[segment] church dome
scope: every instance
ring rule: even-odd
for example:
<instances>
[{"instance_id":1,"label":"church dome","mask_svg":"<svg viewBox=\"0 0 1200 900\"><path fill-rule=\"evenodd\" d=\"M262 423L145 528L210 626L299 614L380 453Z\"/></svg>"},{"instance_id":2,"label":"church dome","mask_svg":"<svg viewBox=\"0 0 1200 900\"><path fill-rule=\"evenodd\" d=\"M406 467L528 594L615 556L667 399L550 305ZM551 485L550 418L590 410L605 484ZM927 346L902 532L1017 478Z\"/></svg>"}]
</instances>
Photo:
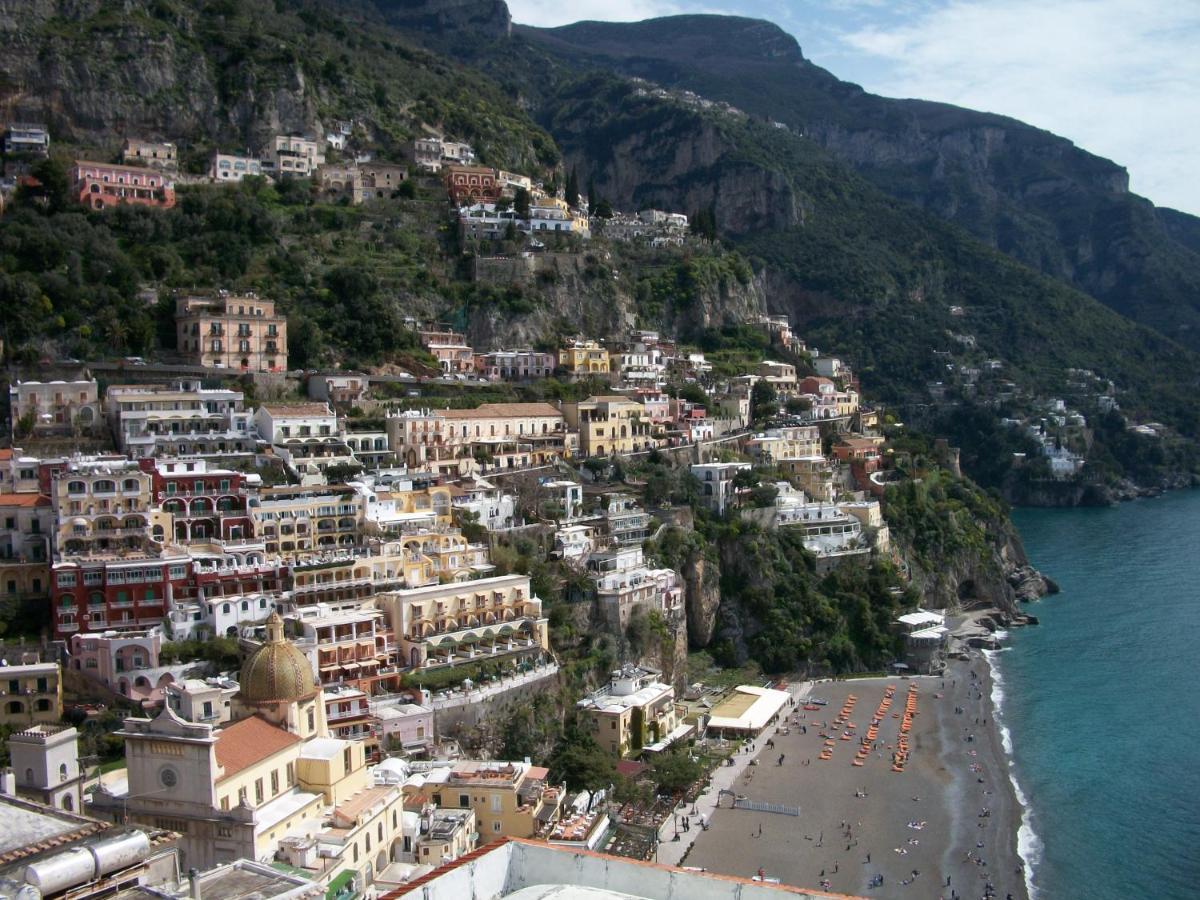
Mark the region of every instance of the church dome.
<instances>
[{"instance_id":1,"label":"church dome","mask_svg":"<svg viewBox=\"0 0 1200 900\"><path fill-rule=\"evenodd\" d=\"M243 701L251 703L301 700L312 696L319 690L309 661L299 649L284 639L282 618L274 611L266 622L266 639L262 646L249 656L243 664L240 675L240 694Z\"/></svg>"}]
</instances>

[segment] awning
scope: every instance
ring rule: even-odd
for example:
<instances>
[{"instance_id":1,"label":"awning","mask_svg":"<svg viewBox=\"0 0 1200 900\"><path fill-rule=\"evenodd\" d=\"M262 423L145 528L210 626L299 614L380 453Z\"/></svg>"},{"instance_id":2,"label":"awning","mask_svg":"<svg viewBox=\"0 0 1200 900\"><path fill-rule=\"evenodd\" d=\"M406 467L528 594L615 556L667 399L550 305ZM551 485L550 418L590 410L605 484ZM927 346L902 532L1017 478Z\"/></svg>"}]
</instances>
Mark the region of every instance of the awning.
<instances>
[{"instance_id":1,"label":"awning","mask_svg":"<svg viewBox=\"0 0 1200 900\"><path fill-rule=\"evenodd\" d=\"M662 752L676 742L686 737L694 731L695 726L688 724L681 724L671 731L669 734L659 741L651 745L644 747L645 752L655 753Z\"/></svg>"}]
</instances>

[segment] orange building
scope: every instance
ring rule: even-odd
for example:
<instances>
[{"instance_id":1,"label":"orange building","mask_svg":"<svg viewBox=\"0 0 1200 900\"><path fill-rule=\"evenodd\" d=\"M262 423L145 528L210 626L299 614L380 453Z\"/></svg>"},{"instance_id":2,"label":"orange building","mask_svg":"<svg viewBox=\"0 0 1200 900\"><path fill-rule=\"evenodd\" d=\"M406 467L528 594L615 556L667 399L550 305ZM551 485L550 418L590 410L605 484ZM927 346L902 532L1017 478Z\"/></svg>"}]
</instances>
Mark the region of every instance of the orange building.
<instances>
[{"instance_id":1,"label":"orange building","mask_svg":"<svg viewBox=\"0 0 1200 900\"><path fill-rule=\"evenodd\" d=\"M444 168L444 179L451 199L456 206L484 202L494 202L501 197L502 187L498 180L496 171L488 167L451 165Z\"/></svg>"},{"instance_id":2,"label":"orange building","mask_svg":"<svg viewBox=\"0 0 1200 900\"><path fill-rule=\"evenodd\" d=\"M122 204L133 204L169 208L175 205L174 183L171 177L155 169L85 161L77 161L71 172L72 193L79 202L93 209L101 209Z\"/></svg>"}]
</instances>

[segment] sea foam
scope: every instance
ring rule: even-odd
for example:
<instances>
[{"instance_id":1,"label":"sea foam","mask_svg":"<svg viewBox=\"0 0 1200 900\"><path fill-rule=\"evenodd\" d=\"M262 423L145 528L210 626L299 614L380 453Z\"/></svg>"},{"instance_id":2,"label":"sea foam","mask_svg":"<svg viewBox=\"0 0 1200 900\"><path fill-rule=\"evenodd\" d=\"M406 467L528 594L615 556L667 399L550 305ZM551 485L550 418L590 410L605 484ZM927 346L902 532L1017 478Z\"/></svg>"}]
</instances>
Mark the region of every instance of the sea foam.
<instances>
[{"instance_id":1,"label":"sea foam","mask_svg":"<svg viewBox=\"0 0 1200 900\"><path fill-rule=\"evenodd\" d=\"M984 650L983 655L987 659L992 676L991 700L993 708L993 716L998 727L1003 749L1007 757L1009 776L1015 798L1022 808L1021 818L1017 838L1017 850L1022 863L1027 890L1030 900L1035 900L1037 892L1034 882L1034 868L1041 860L1043 844L1032 826L1032 809L1016 777L1011 734L1003 719L1004 697L1004 681L996 658L1003 650L992 651Z\"/></svg>"}]
</instances>

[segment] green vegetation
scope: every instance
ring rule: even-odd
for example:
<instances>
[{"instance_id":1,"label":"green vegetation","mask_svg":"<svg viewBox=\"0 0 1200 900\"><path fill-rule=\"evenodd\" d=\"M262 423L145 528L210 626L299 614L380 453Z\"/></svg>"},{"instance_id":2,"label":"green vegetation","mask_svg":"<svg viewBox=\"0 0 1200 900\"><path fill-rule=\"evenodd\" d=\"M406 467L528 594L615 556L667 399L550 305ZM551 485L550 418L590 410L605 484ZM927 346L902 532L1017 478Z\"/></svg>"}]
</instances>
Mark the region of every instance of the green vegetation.
<instances>
[{"instance_id":1,"label":"green vegetation","mask_svg":"<svg viewBox=\"0 0 1200 900\"><path fill-rule=\"evenodd\" d=\"M885 514L894 539L908 550L910 563L932 572L953 557L964 553L984 556L986 549L996 537L995 527L1007 522L1007 507L995 495L989 495L967 480L955 478L942 470L930 469L923 472L919 479L914 478L889 487L885 498Z\"/></svg>"},{"instance_id":2,"label":"green vegetation","mask_svg":"<svg viewBox=\"0 0 1200 900\"><path fill-rule=\"evenodd\" d=\"M168 641L163 643L160 650L160 659L165 663L200 661L207 661L220 670L236 669L240 664L240 654L236 638L214 637L207 640Z\"/></svg>"},{"instance_id":3,"label":"green vegetation","mask_svg":"<svg viewBox=\"0 0 1200 900\"><path fill-rule=\"evenodd\" d=\"M769 674L806 669L839 673L880 668L894 659L900 648L890 626L897 613L916 605L918 597L904 590L900 577L889 563L878 561L863 569L845 565L824 576L817 574L814 556L803 547L802 535L792 528L767 532L741 522L707 522L699 523L708 538L717 541L720 561L722 605L729 604L735 621L740 622L742 635L718 631L710 651L724 665L740 666L753 659Z\"/></svg>"}]
</instances>

